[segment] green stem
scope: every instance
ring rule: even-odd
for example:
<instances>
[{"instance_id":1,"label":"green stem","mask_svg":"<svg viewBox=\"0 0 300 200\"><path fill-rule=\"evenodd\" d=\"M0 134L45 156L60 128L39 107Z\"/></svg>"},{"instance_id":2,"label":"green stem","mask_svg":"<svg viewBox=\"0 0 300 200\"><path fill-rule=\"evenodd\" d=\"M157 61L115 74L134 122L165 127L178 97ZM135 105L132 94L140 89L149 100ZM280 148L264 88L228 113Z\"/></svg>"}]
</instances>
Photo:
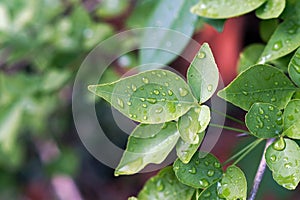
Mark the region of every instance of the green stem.
<instances>
[{"instance_id":1,"label":"green stem","mask_svg":"<svg viewBox=\"0 0 300 200\"><path fill-rule=\"evenodd\" d=\"M232 165L235 165L239 162L253 150L258 144L264 140L264 139L261 138L256 140L255 139L255 143L241 155Z\"/></svg>"},{"instance_id":2,"label":"green stem","mask_svg":"<svg viewBox=\"0 0 300 200\"><path fill-rule=\"evenodd\" d=\"M246 133L250 133L248 131L241 129L231 127L227 126L225 126L217 124L210 123L210 126L218 128L220 128L233 131L237 132Z\"/></svg>"},{"instance_id":3,"label":"green stem","mask_svg":"<svg viewBox=\"0 0 300 200\"><path fill-rule=\"evenodd\" d=\"M221 112L217 110L211 109L212 111L216 113L229 119L240 124L244 125L246 124L242 121L234 117L227 114Z\"/></svg>"}]
</instances>

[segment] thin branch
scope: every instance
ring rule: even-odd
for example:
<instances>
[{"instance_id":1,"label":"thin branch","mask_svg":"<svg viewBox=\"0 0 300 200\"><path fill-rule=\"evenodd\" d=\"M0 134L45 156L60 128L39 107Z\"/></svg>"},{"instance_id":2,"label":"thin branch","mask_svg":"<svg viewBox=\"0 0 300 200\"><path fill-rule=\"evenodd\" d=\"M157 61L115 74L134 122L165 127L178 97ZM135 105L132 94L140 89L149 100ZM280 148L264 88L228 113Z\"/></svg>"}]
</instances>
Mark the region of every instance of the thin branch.
<instances>
[{"instance_id":1,"label":"thin branch","mask_svg":"<svg viewBox=\"0 0 300 200\"><path fill-rule=\"evenodd\" d=\"M252 189L250 194L248 200L254 200L258 191L259 186L262 180L266 167L266 163L265 156L264 157L267 148L273 143L274 139L275 138L272 138L267 140L265 147L260 163L256 174L255 177Z\"/></svg>"},{"instance_id":2,"label":"thin branch","mask_svg":"<svg viewBox=\"0 0 300 200\"><path fill-rule=\"evenodd\" d=\"M236 128L231 127L217 124L211 123L210 122L210 126L223 129L229 130L242 133L250 133L248 132L247 131L242 129Z\"/></svg>"}]
</instances>

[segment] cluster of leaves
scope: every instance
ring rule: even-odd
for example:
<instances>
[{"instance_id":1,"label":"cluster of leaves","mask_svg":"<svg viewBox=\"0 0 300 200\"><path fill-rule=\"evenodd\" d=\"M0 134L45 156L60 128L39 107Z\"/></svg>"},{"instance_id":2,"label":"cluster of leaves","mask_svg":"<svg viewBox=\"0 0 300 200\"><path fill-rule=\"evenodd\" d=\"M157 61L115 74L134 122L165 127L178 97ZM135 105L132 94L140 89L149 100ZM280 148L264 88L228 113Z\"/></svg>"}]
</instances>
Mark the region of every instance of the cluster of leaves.
<instances>
[{"instance_id":1,"label":"cluster of leaves","mask_svg":"<svg viewBox=\"0 0 300 200\"><path fill-rule=\"evenodd\" d=\"M131 174L137 173L150 163L160 164L175 146L178 158L172 167L165 168L157 175L149 180L136 198L142 199L246 199L247 193L247 184L243 172L234 164L230 166L223 172L219 161L213 155L203 152L195 153L199 147L205 135L205 130L210 120L210 109L204 104L215 91L218 83L218 71L212 55L208 45L204 44L192 62L187 73L187 84L176 74L163 70L150 70L112 83L89 86L89 90L103 98L127 117L140 123L129 137L127 147L119 165L115 171L115 175ZM299 139L300 83L300 5L298 1L292 0L253 0L245 1L241 6L237 0L201 0L190 8L191 12L200 16L198 19L213 25L221 30L225 19L245 14L254 11L257 17L261 19L260 31L262 39L267 44L252 44L241 53L238 70L240 74L233 82L217 94L222 98L247 112L245 121L250 135L258 138L253 144L246 147L238 156L253 149L263 139L276 138L275 142L267 148L264 156L275 181L280 185L290 190L295 189L300 181L299 165L300 161L299 146L295 140ZM168 4L163 1L158 2L147 1L137 4L137 8L133 14L129 24L166 27L191 35L193 31L177 24L177 20L169 21L156 14ZM140 63L154 62L167 63L174 58L160 52L145 53L140 52ZM178 1L176 5L182 5L168 11L195 25L196 18L189 17L185 10L189 6ZM134 17L149 6L153 10L148 18L148 24L138 20ZM164 40L160 39L161 45L165 45Z\"/></svg>"}]
</instances>

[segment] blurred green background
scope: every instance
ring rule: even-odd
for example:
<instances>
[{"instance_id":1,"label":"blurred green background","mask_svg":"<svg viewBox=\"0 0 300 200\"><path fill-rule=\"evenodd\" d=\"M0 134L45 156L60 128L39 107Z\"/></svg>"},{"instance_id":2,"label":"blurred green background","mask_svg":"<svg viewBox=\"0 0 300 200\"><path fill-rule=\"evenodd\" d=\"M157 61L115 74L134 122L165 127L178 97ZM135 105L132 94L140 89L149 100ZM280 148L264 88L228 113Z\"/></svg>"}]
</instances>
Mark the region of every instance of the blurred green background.
<instances>
[{"instance_id":1,"label":"blurred green background","mask_svg":"<svg viewBox=\"0 0 300 200\"><path fill-rule=\"evenodd\" d=\"M147 26L148 19L158 3L163 1L153 0L145 0L139 1L127 0L0 0L0 198L5 200L16 199L46 200L50 199L71 200L90 199L121 200L137 193L147 179L155 173L139 174L134 176L113 178L113 170L103 165L91 156L80 141L73 123L71 108L72 88L76 73L87 54L100 42L123 30ZM118 129L113 120L110 107L104 101L99 101L96 108L101 111L101 122L106 130L113 135L112 140L121 147L125 147L127 135ZM138 63L138 56L137 52L131 52L118 59L106 72L102 81L106 82L115 80ZM262 190L260 199L292 199L292 195L297 199L297 191L292 193L280 188L268 175L263 186L268 192L264 198ZM258 162L260 156L254 156L242 162L242 168L249 171L247 178L253 178L256 167L253 163ZM198 18L189 34L197 33L205 20ZM216 29L223 30L224 21L210 22ZM184 68L178 68L182 61L176 60L170 65L184 73ZM216 155L223 151L224 143L218 146L214 151ZM229 144L236 139L232 136L232 140L224 139ZM256 41L258 35L254 35L251 42ZM244 28L242 34L249 33L248 29ZM251 24L258 22L249 17ZM232 74L235 75L235 66L232 66ZM244 115L233 108L229 110ZM173 1L164 1L171 5ZM241 46L248 42L242 41Z\"/></svg>"}]
</instances>

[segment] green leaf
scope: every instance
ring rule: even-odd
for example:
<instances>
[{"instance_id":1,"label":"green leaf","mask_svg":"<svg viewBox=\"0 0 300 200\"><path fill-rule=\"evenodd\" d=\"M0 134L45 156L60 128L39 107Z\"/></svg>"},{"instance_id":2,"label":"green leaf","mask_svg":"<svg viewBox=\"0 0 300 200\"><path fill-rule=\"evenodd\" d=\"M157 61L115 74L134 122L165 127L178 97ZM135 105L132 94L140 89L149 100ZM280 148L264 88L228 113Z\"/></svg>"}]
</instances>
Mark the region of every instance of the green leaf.
<instances>
[{"instance_id":1,"label":"green leaf","mask_svg":"<svg viewBox=\"0 0 300 200\"><path fill-rule=\"evenodd\" d=\"M222 174L222 170L221 165L217 158L215 157L211 154L207 153L199 152L199 154L195 154L192 158L189 163L185 164L181 161L178 158L174 163L173 168L178 179L178 180L187 185L196 188L201 188L203 189L208 187L215 182L221 178Z\"/></svg>"},{"instance_id":2,"label":"green leaf","mask_svg":"<svg viewBox=\"0 0 300 200\"><path fill-rule=\"evenodd\" d=\"M220 197L218 194L218 182L217 182L213 184L201 192L199 197L198 200L225 200L225 199Z\"/></svg>"},{"instance_id":3,"label":"green leaf","mask_svg":"<svg viewBox=\"0 0 300 200\"><path fill-rule=\"evenodd\" d=\"M188 83L190 86L194 95L199 102L203 103L209 99L217 89L219 78L219 74L217 66L214 59L213 55L209 46L206 42L201 47L188 69L187 73L187 77Z\"/></svg>"},{"instance_id":4,"label":"green leaf","mask_svg":"<svg viewBox=\"0 0 300 200\"><path fill-rule=\"evenodd\" d=\"M283 11L285 7L285 0L267 0L263 5L256 10L256 16L261 19L267 19L278 18L279 16Z\"/></svg>"},{"instance_id":5,"label":"green leaf","mask_svg":"<svg viewBox=\"0 0 300 200\"><path fill-rule=\"evenodd\" d=\"M290 61L289 65L288 66L288 72L290 77L295 84L299 87L300 87L300 48L298 48L296 52Z\"/></svg>"},{"instance_id":6,"label":"green leaf","mask_svg":"<svg viewBox=\"0 0 300 200\"><path fill-rule=\"evenodd\" d=\"M148 71L132 76L118 80L118 81L107 84L91 85L88 88L90 91L103 98L107 101L114 107L126 116L136 121L144 123L161 123L174 120L186 113L190 108L194 106L196 102L188 86L184 80L172 72L164 70L151 70L153 71Z\"/></svg>"},{"instance_id":7,"label":"green leaf","mask_svg":"<svg viewBox=\"0 0 300 200\"><path fill-rule=\"evenodd\" d=\"M284 56L288 54L293 51L300 46L300 26L299 24L300 16L298 17L290 18L284 21L280 24L279 25L271 37L266 46L259 60L259 63L265 63L270 61Z\"/></svg>"},{"instance_id":8,"label":"green leaf","mask_svg":"<svg viewBox=\"0 0 300 200\"><path fill-rule=\"evenodd\" d=\"M291 138L296 139L300 139L300 100L293 100L289 102L284 111L283 117L284 121L284 130L283 135L285 135Z\"/></svg>"},{"instance_id":9,"label":"green leaf","mask_svg":"<svg viewBox=\"0 0 300 200\"><path fill-rule=\"evenodd\" d=\"M229 102L247 111L255 103L259 102L266 103L270 103L276 106L280 109L284 108L287 104L295 91L295 88L293 84L284 73L277 69L271 66L267 65L260 65L260 64L252 67L242 73L236 78L225 88L218 93L219 96Z\"/></svg>"},{"instance_id":10,"label":"green leaf","mask_svg":"<svg viewBox=\"0 0 300 200\"><path fill-rule=\"evenodd\" d=\"M276 29L279 23L279 20L277 19L271 19L269 20L264 20L260 21L259 26L259 30L261 39L265 42L267 43L270 38ZM262 54L262 51L261 52Z\"/></svg>"},{"instance_id":11,"label":"green leaf","mask_svg":"<svg viewBox=\"0 0 300 200\"><path fill-rule=\"evenodd\" d=\"M228 200L235 200L237 199L246 200L247 194L247 181L245 176L242 170L236 166L233 165L228 167L222 178L220 186L218 188L218 192L219 196L223 197Z\"/></svg>"},{"instance_id":12,"label":"green leaf","mask_svg":"<svg viewBox=\"0 0 300 200\"><path fill-rule=\"evenodd\" d=\"M221 33L222 32L223 32L224 27L226 20L227 19L215 19L200 17L200 19L201 19L206 23L214 27L217 31Z\"/></svg>"},{"instance_id":13,"label":"green leaf","mask_svg":"<svg viewBox=\"0 0 300 200\"><path fill-rule=\"evenodd\" d=\"M273 173L273 177L276 182L280 185L290 190L294 190L297 186L300 180L300 149L297 143L292 140L288 139L284 139L286 145L284 149L282 150L276 150L273 145L271 145L267 148L265 156L267 165Z\"/></svg>"},{"instance_id":14,"label":"green leaf","mask_svg":"<svg viewBox=\"0 0 300 200\"><path fill-rule=\"evenodd\" d=\"M228 18L229 18L245 14L250 12L254 10L263 4L266 0L244 0L242 4L239 0L199 0L199 3L197 4L191 8L191 12L200 16L217 19Z\"/></svg>"},{"instance_id":15,"label":"green leaf","mask_svg":"<svg viewBox=\"0 0 300 200\"><path fill-rule=\"evenodd\" d=\"M239 56L238 67L238 72L239 74L244 71L250 67L255 64L257 64L257 62L262 52L263 52L264 46L263 44L252 44L248 46L242 51Z\"/></svg>"},{"instance_id":16,"label":"green leaf","mask_svg":"<svg viewBox=\"0 0 300 200\"><path fill-rule=\"evenodd\" d=\"M203 105L201 106L195 107L190 109L186 114L180 117L177 124L179 133L180 133L182 139L186 142L192 144L198 144L200 139L199 140L198 133L205 131L205 130L208 125L210 121L210 110L208 106Z\"/></svg>"},{"instance_id":17,"label":"green leaf","mask_svg":"<svg viewBox=\"0 0 300 200\"><path fill-rule=\"evenodd\" d=\"M128 175L136 173L143 169L147 164L152 163L158 164L162 162L167 156L171 151L176 144L179 136L175 122L169 122L164 125L159 132L151 137L141 138L140 129L145 130L152 131L152 127L155 132L157 133L158 125L141 125L137 126L133 131L132 135L129 137L126 149L118 166L115 171L115 176L122 175ZM146 134L149 136L149 134L145 133Z\"/></svg>"},{"instance_id":18,"label":"green leaf","mask_svg":"<svg viewBox=\"0 0 300 200\"><path fill-rule=\"evenodd\" d=\"M164 65L169 63L177 57L184 49L190 40L190 38L195 30L195 26L197 22L197 17L189 12L190 7L195 4L198 0L192 0L188 1L182 0L173 0L171 4L169 0L161 0L155 7L155 9L149 18L148 23L145 25L148 27L157 27L177 31L180 33L175 34L167 30L165 31L158 31L155 29L147 31L143 37L141 43L142 47L151 47L146 49L141 49L139 52L140 64L157 63ZM150 66L145 65L145 67L141 67L141 70L149 69ZM151 65L152 69L160 65ZM181 35L179 34L185 34L179 39L177 38Z\"/></svg>"},{"instance_id":19,"label":"green leaf","mask_svg":"<svg viewBox=\"0 0 300 200\"><path fill-rule=\"evenodd\" d=\"M278 108L278 107L271 105L273 104L265 103L257 103L253 104L249 111L246 115L246 120L245 118L246 125L251 133L255 136L259 138L271 138L277 136L282 132L283 128L282 112Z\"/></svg>"},{"instance_id":20,"label":"green leaf","mask_svg":"<svg viewBox=\"0 0 300 200\"><path fill-rule=\"evenodd\" d=\"M183 184L178 181L171 166L166 168L162 169L158 174L147 181L145 185L141 191L138 195L138 199L141 200L191 200L192 196L195 191L196 190Z\"/></svg>"},{"instance_id":21,"label":"green leaf","mask_svg":"<svg viewBox=\"0 0 300 200\"><path fill-rule=\"evenodd\" d=\"M202 142L205 135L205 132L200 132L202 133L198 133L198 136L199 140L197 144L193 144L185 142L185 141L180 138L177 143L176 146L176 150L178 158L185 164L189 162L193 156L200 146Z\"/></svg>"}]
</instances>

